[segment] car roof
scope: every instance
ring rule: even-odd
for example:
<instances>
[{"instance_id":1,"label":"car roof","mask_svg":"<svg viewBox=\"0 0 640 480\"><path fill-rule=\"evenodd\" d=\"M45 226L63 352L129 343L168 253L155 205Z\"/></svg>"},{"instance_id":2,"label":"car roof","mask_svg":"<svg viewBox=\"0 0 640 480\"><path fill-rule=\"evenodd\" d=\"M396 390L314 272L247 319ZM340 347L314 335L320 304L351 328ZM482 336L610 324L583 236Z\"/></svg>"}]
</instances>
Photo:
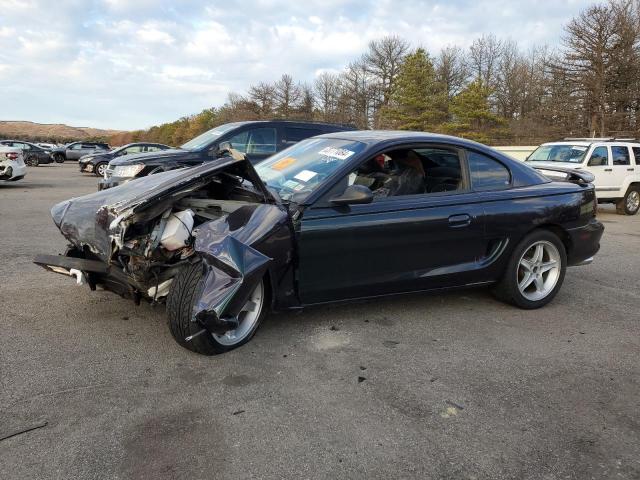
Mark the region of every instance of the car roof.
<instances>
[{"instance_id":1,"label":"car roof","mask_svg":"<svg viewBox=\"0 0 640 480\"><path fill-rule=\"evenodd\" d=\"M3 139L5 140L0 140L0 142L4 143L5 142L14 142L27 144L33 146L37 146L35 147L42 148L35 144L35 143L23 140L13 139Z\"/></svg>"},{"instance_id":2,"label":"car roof","mask_svg":"<svg viewBox=\"0 0 640 480\"><path fill-rule=\"evenodd\" d=\"M562 141L547 142L540 145L541 146L555 146L568 145L583 146L588 147L592 145L613 145L636 146L640 146L640 142L635 141L613 140L603 140L595 139L592 141L582 140L570 141L566 140Z\"/></svg>"},{"instance_id":3,"label":"car roof","mask_svg":"<svg viewBox=\"0 0 640 480\"><path fill-rule=\"evenodd\" d=\"M400 130L359 130L355 131L346 131L327 133L317 137L336 138L355 141L371 145L383 142L394 142L398 141L407 142L441 142L452 143L477 148L485 149L489 147L476 142L458 137L427 132L408 131Z\"/></svg>"},{"instance_id":4,"label":"car roof","mask_svg":"<svg viewBox=\"0 0 640 480\"><path fill-rule=\"evenodd\" d=\"M226 125L238 127L254 124L267 124L304 127L315 127L321 129L352 130L356 130L355 126L346 124L303 120L302 120L271 119L273 120L256 120L235 122L231 122L224 124Z\"/></svg>"}]
</instances>

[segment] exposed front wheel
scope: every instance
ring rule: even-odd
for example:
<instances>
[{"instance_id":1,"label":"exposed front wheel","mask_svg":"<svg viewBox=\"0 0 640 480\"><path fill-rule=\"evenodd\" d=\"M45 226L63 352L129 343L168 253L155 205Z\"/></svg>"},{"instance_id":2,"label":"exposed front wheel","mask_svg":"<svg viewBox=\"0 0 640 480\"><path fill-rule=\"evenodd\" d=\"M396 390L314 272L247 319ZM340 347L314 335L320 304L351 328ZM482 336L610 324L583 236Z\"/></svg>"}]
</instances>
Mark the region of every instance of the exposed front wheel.
<instances>
[{"instance_id":1,"label":"exposed front wheel","mask_svg":"<svg viewBox=\"0 0 640 480\"><path fill-rule=\"evenodd\" d=\"M54 157L56 163L64 163L65 159L65 157L64 156L60 154L56 154Z\"/></svg>"},{"instance_id":2,"label":"exposed front wheel","mask_svg":"<svg viewBox=\"0 0 640 480\"><path fill-rule=\"evenodd\" d=\"M105 162L101 162L96 165L94 170L94 174L99 177L104 177L108 164Z\"/></svg>"},{"instance_id":3,"label":"exposed front wheel","mask_svg":"<svg viewBox=\"0 0 640 480\"><path fill-rule=\"evenodd\" d=\"M502 280L494 288L494 292L498 298L524 309L534 309L544 306L554 298L563 283L567 263L565 247L555 234L546 230L537 230L526 236L517 246L512 254Z\"/></svg>"},{"instance_id":4,"label":"exposed front wheel","mask_svg":"<svg viewBox=\"0 0 640 480\"><path fill-rule=\"evenodd\" d=\"M194 304L200 295L204 274L202 264L199 262L184 268L174 279L166 304L169 327L173 337L182 346L197 353L208 355L212 355L225 352L241 346L250 340L255 333L266 313L266 300L268 295L264 280L260 280L253 290L238 316L238 327L221 335L210 333L201 334L188 341L184 340L189 336L193 335L201 331L202 327L196 322L192 321Z\"/></svg>"},{"instance_id":5,"label":"exposed front wheel","mask_svg":"<svg viewBox=\"0 0 640 480\"><path fill-rule=\"evenodd\" d=\"M640 187L636 186L630 186L626 193L624 197L616 203L616 210L618 214L629 215L635 215L640 209Z\"/></svg>"}]
</instances>

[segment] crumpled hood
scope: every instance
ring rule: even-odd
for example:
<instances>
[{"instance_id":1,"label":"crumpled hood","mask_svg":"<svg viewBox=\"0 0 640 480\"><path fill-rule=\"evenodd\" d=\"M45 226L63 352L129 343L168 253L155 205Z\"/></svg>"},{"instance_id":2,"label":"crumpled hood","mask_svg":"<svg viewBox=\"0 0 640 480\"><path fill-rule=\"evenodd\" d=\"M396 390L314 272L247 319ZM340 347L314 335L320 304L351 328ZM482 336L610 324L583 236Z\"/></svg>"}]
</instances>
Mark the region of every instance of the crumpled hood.
<instances>
[{"instance_id":1,"label":"crumpled hood","mask_svg":"<svg viewBox=\"0 0 640 480\"><path fill-rule=\"evenodd\" d=\"M231 157L224 157L196 167L179 169L135 179L117 187L96 192L85 196L73 198L53 206L51 213L54 222L69 241L80 249L87 248L106 262L111 253L114 236L118 234L118 228L121 222L147 207L151 207L167 197L175 197L183 193L199 188L213 176L223 170L239 164L245 169L255 188L265 196L265 202L276 203L273 199L251 165L247 160L238 160Z\"/></svg>"}]
</instances>

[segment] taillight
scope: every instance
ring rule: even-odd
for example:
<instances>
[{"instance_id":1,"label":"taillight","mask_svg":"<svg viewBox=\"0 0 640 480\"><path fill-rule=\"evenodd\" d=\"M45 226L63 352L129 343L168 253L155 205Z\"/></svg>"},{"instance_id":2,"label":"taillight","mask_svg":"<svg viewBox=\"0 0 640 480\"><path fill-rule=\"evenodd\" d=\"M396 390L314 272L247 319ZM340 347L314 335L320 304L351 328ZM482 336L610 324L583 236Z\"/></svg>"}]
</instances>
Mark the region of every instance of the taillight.
<instances>
[{"instance_id":1,"label":"taillight","mask_svg":"<svg viewBox=\"0 0 640 480\"><path fill-rule=\"evenodd\" d=\"M8 152L10 153L6 153L5 155L8 160L16 161L17 160L19 156L18 153L12 152Z\"/></svg>"}]
</instances>

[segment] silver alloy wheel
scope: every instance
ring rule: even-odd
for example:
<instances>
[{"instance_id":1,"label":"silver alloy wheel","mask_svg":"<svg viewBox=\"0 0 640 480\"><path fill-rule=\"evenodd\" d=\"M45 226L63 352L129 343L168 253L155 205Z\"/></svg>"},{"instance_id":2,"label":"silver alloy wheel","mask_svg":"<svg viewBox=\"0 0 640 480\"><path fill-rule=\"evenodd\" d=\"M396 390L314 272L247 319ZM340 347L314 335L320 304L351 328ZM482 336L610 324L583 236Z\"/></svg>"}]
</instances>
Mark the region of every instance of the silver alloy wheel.
<instances>
[{"instance_id":1,"label":"silver alloy wheel","mask_svg":"<svg viewBox=\"0 0 640 480\"><path fill-rule=\"evenodd\" d=\"M223 335L212 334L215 340L221 344L227 346L232 346L242 341L252 332L254 327L260 316L263 307L264 299L264 284L261 280L251 294L248 300L238 315L239 325L235 330L228 331Z\"/></svg>"},{"instance_id":2,"label":"silver alloy wheel","mask_svg":"<svg viewBox=\"0 0 640 480\"><path fill-rule=\"evenodd\" d=\"M98 176L103 177L107 168L107 165L103 163L97 166L96 171L98 175Z\"/></svg>"},{"instance_id":3,"label":"silver alloy wheel","mask_svg":"<svg viewBox=\"0 0 640 480\"><path fill-rule=\"evenodd\" d=\"M631 212L635 212L639 209L640 205L640 193L636 190L632 190L627 197L626 203L627 211Z\"/></svg>"},{"instance_id":4,"label":"silver alloy wheel","mask_svg":"<svg viewBox=\"0 0 640 480\"><path fill-rule=\"evenodd\" d=\"M520 292L527 300L534 301L538 301L543 299L552 292L557 283L560 276L562 266L560 253L555 245L548 241L542 240L534 243L524 252L519 261L517 272L517 278L518 288Z\"/></svg>"}]
</instances>

